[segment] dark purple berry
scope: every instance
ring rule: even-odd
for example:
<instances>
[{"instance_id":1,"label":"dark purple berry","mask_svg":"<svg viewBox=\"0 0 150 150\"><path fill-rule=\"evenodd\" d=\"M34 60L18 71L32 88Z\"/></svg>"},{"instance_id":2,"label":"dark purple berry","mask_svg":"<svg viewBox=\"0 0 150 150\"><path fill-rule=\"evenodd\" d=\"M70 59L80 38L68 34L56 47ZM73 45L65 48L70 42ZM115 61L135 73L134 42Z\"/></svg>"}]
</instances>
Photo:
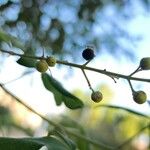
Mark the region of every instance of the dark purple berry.
<instances>
[{"instance_id":1,"label":"dark purple berry","mask_svg":"<svg viewBox=\"0 0 150 150\"><path fill-rule=\"evenodd\" d=\"M82 56L85 60L90 60L94 58L95 57L93 49L89 48L86 48L84 51L83 49Z\"/></svg>"}]
</instances>

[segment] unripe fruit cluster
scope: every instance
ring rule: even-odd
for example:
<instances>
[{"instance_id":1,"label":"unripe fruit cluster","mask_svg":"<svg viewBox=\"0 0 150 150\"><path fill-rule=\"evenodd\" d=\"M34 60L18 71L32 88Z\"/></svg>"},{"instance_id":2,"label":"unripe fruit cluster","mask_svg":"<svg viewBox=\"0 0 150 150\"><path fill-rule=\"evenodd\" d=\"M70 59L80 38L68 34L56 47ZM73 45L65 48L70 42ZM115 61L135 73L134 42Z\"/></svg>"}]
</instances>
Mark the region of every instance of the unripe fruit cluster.
<instances>
[{"instance_id":1,"label":"unripe fruit cluster","mask_svg":"<svg viewBox=\"0 0 150 150\"><path fill-rule=\"evenodd\" d=\"M89 48L85 48L87 49L83 50L82 55L83 58L88 61L88 60L92 60L95 56L93 49Z\"/></svg>"},{"instance_id":2,"label":"unripe fruit cluster","mask_svg":"<svg viewBox=\"0 0 150 150\"><path fill-rule=\"evenodd\" d=\"M149 70L150 68L150 57L144 57L146 58L142 58L140 62L140 66L142 70Z\"/></svg>"},{"instance_id":3,"label":"unripe fruit cluster","mask_svg":"<svg viewBox=\"0 0 150 150\"><path fill-rule=\"evenodd\" d=\"M101 92L97 91L93 92L92 91L91 98L92 100L97 103L101 101L103 98L103 96Z\"/></svg>"},{"instance_id":4,"label":"unripe fruit cluster","mask_svg":"<svg viewBox=\"0 0 150 150\"><path fill-rule=\"evenodd\" d=\"M48 67L48 66L53 67L55 66L56 62L56 61L55 57L50 56L45 59L47 60L43 59L42 59L38 61L37 61L36 65L36 69L40 72L43 73L47 71Z\"/></svg>"},{"instance_id":5,"label":"unripe fruit cluster","mask_svg":"<svg viewBox=\"0 0 150 150\"><path fill-rule=\"evenodd\" d=\"M144 104L142 103L146 102L147 98L147 96L145 92L143 91L135 91L137 92L133 92L133 99L136 103L140 104Z\"/></svg>"}]
</instances>

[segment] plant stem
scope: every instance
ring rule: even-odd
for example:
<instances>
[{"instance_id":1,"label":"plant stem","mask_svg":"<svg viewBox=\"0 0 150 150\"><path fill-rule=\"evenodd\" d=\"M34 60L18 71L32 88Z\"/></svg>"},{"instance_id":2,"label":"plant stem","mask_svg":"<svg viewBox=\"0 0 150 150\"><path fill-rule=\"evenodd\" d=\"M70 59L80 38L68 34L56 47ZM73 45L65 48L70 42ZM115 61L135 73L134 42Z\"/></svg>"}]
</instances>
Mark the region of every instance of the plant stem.
<instances>
[{"instance_id":1,"label":"plant stem","mask_svg":"<svg viewBox=\"0 0 150 150\"><path fill-rule=\"evenodd\" d=\"M87 82L89 87L92 92L94 92L94 91L87 76L84 70L85 69L81 69Z\"/></svg>"},{"instance_id":2,"label":"plant stem","mask_svg":"<svg viewBox=\"0 0 150 150\"><path fill-rule=\"evenodd\" d=\"M76 133L69 130L68 130L61 125L58 124L52 121L45 117L41 114L36 111L21 100L15 95L4 87L3 84L0 84L0 86L8 95L12 96L15 100L21 104L29 110L40 117L45 121L49 123L51 125L61 130L62 130L68 134L69 134L76 137L86 141L93 145L98 147L101 148L113 149L113 147L106 145L102 143L98 142L95 141L90 138L86 137Z\"/></svg>"},{"instance_id":3,"label":"plant stem","mask_svg":"<svg viewBox=\"0 0 150 150\"><path fill-rule=\"evenodd\" d=\"M112 72L104 70L94 68L85 66L84 69L87 70L93 71L103 74L110 76L114 76L119 78L128 79L126 80L130 79L128 80L133 80L145 82L150 82L150 79L146 79L134 77L130 77L129 75L125 75ZM57 60L57 63L60 64L61 64L73 67L80 68L81 70L82 66L82 65L71 63L65 61L61 61Z\"/></svg>"},{"instance_id":4,"label":"plant stem","mask_svg":"<svg viewBox=\"0 0 150 150\"><path fill-rule=\"evenodd\" d=\"M138 72L139 70L140 72L140 65L136 70L129 75L130 76L131 76Z\"/></svg>"},{"instance_id":5,"label":"plant stem","mask_svg":"<svg viewBox=\"0 0 150 150\"><path fill-rule=\"evenodd\" d=\"M129 85L132 92L133 95L135 91L134 90L130 80L128 80Z\"/></svg>"},{"instance_id":6,"label":"plant stem","mask_svg":"<svg viewBox=\"0 0 150 150\"><path fill-rule=\"evenodd\" d=\"M1 52L11 54L9 55L13 55L23 57L33 59L42 59L43 57L34 56L22 54L19 54L12 51L9 51L0 49Z\"/></svg>"},{"instance_id":7,"label":"plant stem","mask_svg":"<svg viewBox=\"0 0 150 150\"><path fill-rule=\"evenodd\" d=\"M145 82L150 82L150 79L145 79L141 78L133 77L129 75L125 75L121 74L108 71L100 69L98 69L90 67L84 66L84 70L88 70L100 73L108 76L112 76L125 79L130 80L140 81ZM29 58L34 59L46 59L46 58L35 56L20 54L16 53L12 51L3 50L1 49L0 51L4 53L8 53L8 54L17 56ZM83 65L76 64L74 63L70 63L66 61L61 61L57 60L57 63L60 64L68 66L82 69L83 67Z\"/></svg>"},{"instance_id":8,"label":"plant stem","mask_svg":"<svg viewBox=\"0 0 150 150\"><path fill-rule=\"evenodd\" d=\"M39 113L37 112L25 103L22 101L15 95L4 87L3 84L0 84L0 86L7 94L12 96L15 100L24 106L29 110L39 116L44 120L48 122L52 125L60 129L61 129L61 126L56 124L56 123L53 122L47 119Z\"/></svg>"}]
</instances>

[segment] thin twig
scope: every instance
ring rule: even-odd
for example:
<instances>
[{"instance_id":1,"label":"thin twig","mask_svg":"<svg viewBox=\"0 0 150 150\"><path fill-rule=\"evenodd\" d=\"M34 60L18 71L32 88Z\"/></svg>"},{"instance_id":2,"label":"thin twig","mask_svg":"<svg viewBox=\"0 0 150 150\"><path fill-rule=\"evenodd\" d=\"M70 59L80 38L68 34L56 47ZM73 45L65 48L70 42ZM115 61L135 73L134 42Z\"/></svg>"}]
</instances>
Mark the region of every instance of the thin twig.
<instances>
[{"instance_id":1,"label":"thin twig","mask_svg":"<svg viewBox=\"0 0 150 150\"><path fill-rule=\"evenodd\" d=\"M81 69L86 80L91 91L94 92L94 91L87 76L83 68Z\"/></svg>"},{"instance_id":2,"label":"thin twig","mask_svg":"<svg viewBox=\"0 0 150 150\"><path fill-rule=\"evenodd\" d=\"M85 63L82 65L85 66L89 63L90 63L91 59L89 60Z\"/></svg>"},{"instance_id":3,"label":"thin twig","mask_svg":"<svg viewBox=\"0 0 150 150\"><path fill-rule=\"evenodd\" d=\"M117 83L117 80L116 82L115 78L119 79L119 77L117 77L110 75L106 75L109 77L115 82L113 83ZM103 70L106 71L106 69Z\"/></svg>"},{"instance_id":4,"label":"thin twig","mask_svg":"<svg viewBox=\"0 0 150 150\"><path fill-rule=\"evenodd\" d=\"M0 50L1 52L6 53L12 55L23 57L27 58L36 59L42 59L43 57L34 56L22 54L15 53L14 51L9 51L1 49Z\"/></svg>"},{"instance_id":5,"label":"thin twig","mask_svg":"<svg viewBox=\"0 0 150 150\"><path fill-rule=\"evenodd\" d=\"M45 54L45 50L43 46L42 51L42 56L44 59Z\"/></svg>"},{"instance_id":6,"label":"thin twig","mask_svg":"<svg viewBox=\"0 0 150 150\"><path fill-rule=\"evenodd\" d=\"M3 82L3 86L7 84L9 84L18 80L31 73L33 73L33 71L29 71L31 72L26 72L21 75L20 76L16 78L11 80L4 83Z\"/></svg>"},{"instance_id":7,"label":"thin twig","mask_svg":"<svg viewBox=\"0 0 150 150\"><path fill-rule=\"evenodd\" d=\"M125 75L121 74L108 71L100 69L98 69L90 67L85 66L84 69L84 70L88 70L97 72L102 74L116 77L125 79L129 80L127 79L132 80L146 82L150 82L150 79L146 79L134 77L130 77L129 75ZM61 61L57 60L57 63L60 64L61 64L74 67L79 68L81 69L82 67L82 65L71 63L65 61Z\"/></svg>"},{"instance_id":8,"label":"thin twig","mask_svg":"<svg viewBox=\"0 0 150 150\"><path fill-rule=\"evenodd\" d=\"M132 76L136 73L141 70L140 67L141 66L137 66L139 67L128 76Z\"/></svg>"},{"instance_id":9,"label":"thin twig","mask_svg":"<svg viewBox=\"0 0 150 150\"><path fill-rule=\"evenodd\" d=\"M134 90L130 80L127 80L129 84L130 88L133 94L135 91L136 90Z\"/></svg>"},{"instance_id":10,"label":"thin twig","mask_svg":"<svg viewBox=\"0 0 150 150\"><path fill-rule=\"evenodd\" d=\"M61 125L58 124L52 121L45 117L41 114L39 113L29 106L24 102L22 101L16 96L11 92L4 87L3 84L0 84L0 87L8 94L14 98L14 99L25 107L32 112L40 117L45 121L49 123L51 125L65 132L66 132L66 133L81 139L86 141L93 145L98 147L101 148L113 149L113 147L106 145L103 143L92 140L92 139L81 135L66 129L66 128Z\"/></svg>"},{"instance_id":11,"label":"thin twig","mask_svg":"<svg viewBox=\"0 0 150 150\"><path fill-rule=\"evenodd\" d=\"M108 71L100 69L98 69L90 67L85 66L84 69L84 70L88 70L100 73L108 76L112 76L116 78L116 77L125 79L130 80L140 81L145 82L150 82L150 79L139 78L137 77L132 77L128 75L125 75L121 74ZM23 57L34 59L46 59L46 58L35 56L20 54L16 53L12 51L3 50L1 49L0 51L6 53L11 54L9 55L14 55L18 56ZM81 69L82 67L83 69L83 65L76 64L74 63L70 63L66 61L63 61L57 60L57 63L60 64L72 67L79 68Z\"/></svg>"},{"instance_id":12,"label":"thin twig","mask_svg":"<svg viewBox=\"0 0 150 150\"><path fill-rule=\"evenodd\" d=\"M53 122L47 119L39 113L37 112L25 103L22 101L15 95L4 87L3 84L0 84L0 86L7 94L11 96L18 102L24 106L29 110L39 116L44 120L48 122L52 125L56 127L61 129L61 126L56 124L56 123Z\"/></svg>"}]
</instances>

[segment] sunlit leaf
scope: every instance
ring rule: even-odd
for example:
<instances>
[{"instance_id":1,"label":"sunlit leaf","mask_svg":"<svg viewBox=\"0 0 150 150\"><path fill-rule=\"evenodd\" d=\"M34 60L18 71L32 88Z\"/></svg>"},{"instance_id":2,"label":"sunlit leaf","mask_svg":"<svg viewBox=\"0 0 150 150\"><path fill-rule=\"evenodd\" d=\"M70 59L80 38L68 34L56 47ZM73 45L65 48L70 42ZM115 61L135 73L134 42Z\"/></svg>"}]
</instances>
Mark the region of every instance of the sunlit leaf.
<instances>
[{"instance_id":1,"label":"sunlit leaf","mask_svg":"<svg viewBox=\"0 0 150 150\"><path fill-rule=\"evenodd\" d=\"M98 107L103 107L116 109L120 109L131 113L137 115L148 118L150 118L150 117L146 115L136 111L126 108L120 106L108 105L98 105L97 107L96 105L96 109Z\"/></svg>"},{"instance_id":2,"label":"sunlit leaf","mask_svg":"<svg viewBox=\"0 0 150 150\"><path fill-rule=\"evenodd\" d=\"M37 60L29 58L23 57L22 57L18 59L17 62L17 63L26 67L32 67L30 68L35 67ZM34 56L34 51L30 49L26 50L28 51L25 51L24 55L27 55Z\"/></svg>"},{"instance_id":3,"label":"sunlit leaf","mask_svg":"<svg viewBox=\"0 0 150 150\"><path fill-rule=\"evenodd\" d=\"M83 107L83 102L81 100L70 93L65 89L63 87L57 80L45 73L43 74L42 75L42 80L45 87L45 88L53 93L55 98L56 104L59 105L63 102L64 102L67 107L71 109L75 109Z\"/></svg>"}]
</instances>

